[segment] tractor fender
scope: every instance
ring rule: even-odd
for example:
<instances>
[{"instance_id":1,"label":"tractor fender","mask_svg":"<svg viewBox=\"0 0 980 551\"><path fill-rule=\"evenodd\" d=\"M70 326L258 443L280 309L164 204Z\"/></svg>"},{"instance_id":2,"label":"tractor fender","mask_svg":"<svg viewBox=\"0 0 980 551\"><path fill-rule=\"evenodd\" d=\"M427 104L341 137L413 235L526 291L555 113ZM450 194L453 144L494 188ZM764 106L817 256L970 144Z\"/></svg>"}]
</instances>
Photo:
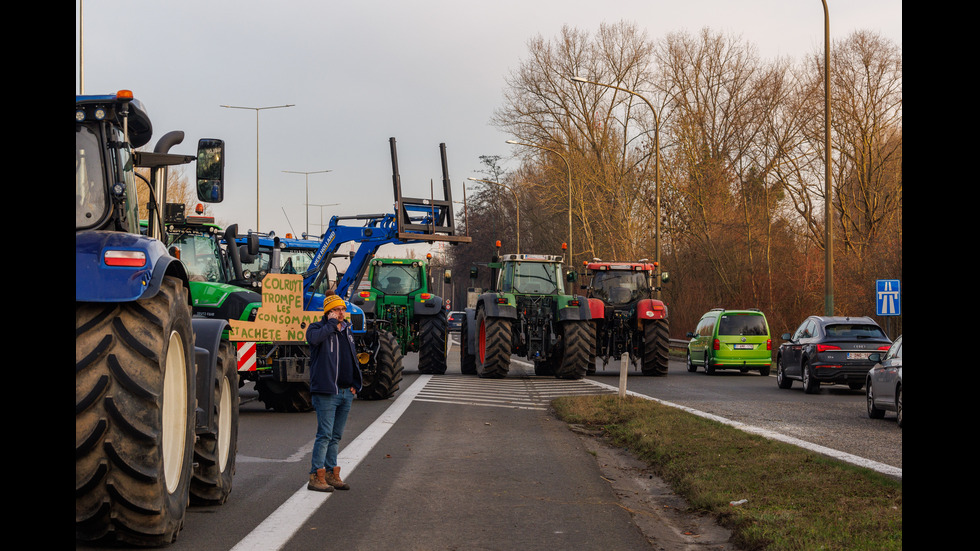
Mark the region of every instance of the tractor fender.
<instances>
[{"instance_id":1,"label":"tractor fender","mask_svg":"<svg viewBox=\"0 0 980 551\"><path fill-rule=\"evenodd\" d=\"M193 317L191 322L195 338L195 350L197 393L197 407L195 413L197 435L217 433L216 420L214 416L215 407L214 400L214 381L216 376L218 353L223 333L228 327L228 322L223 319Z\"/></svg>"},{"instance_id":2,"label":"tractor fender","mask_svg":"<svg viewBox=\"0 0 980 551\"><path fill-rule=\"evenodd\" d=\"M592 319L605 319L605 305L603 301L599 299L595 298L588 298L589 306Z\"/></svg>"},{"instance_id":3,"label":"tractor fender","mask_svg":"<svg viewBox=\"0 0 980 551\"><path fill-rule=\"evenodd\" d=\"M476 336L477 332L476 323L476 308L467 308L463 311L466 318L466 334L460 337L466 341L462 343L464 351L476 351Z\"/></svg>"},{"instance_id":4,"label":"tractor fender","mask_svg":"<svg viewBox=\"0 0 980 551\"><path fill-rule=\"evenodd\" d=\"M641 320L650 320L667 319L667 308L663 301L655 299L642 299L637 304L637 318Z\"/></svg>"},{"instance_id":5,"label":"tractor fender","mask_svg":"<svg viewBox=\"0 0 980 551\"><path fill-rule=\"evenodd\" d=\"M440 313L443 309L443 299L435 295L431 295L428 299L413 301L413 307L414 315L434 315Z\"/></svg>"},{"instance_id":6,"label":"tractor fender","mask_svg":"<svg viewBox=\"0 0 980 551\"><path fill-rule=\"evenodd\" d=\"M191 295L189 285L189 276L183 263L168 254L160 257L155 262L152 276L142 297L152 297L159 291L165 276L171 276L180 279L188 290L188 294L189 300Z\"/></svg>"},{"instance_id":7,"label":"tractor fender","mask_svg":"<svg viewBox=\"0 0 980 551\"><path fill-rule=\"evenodd\" d=\"M558 321L588 320L592 319L591 305L588 299L583 296L576 296L571 299L578 301L578 306L567 305L558 309Z\"/></svg>"},{"instance_id":8,"label":"tractor fender","mask_svg":"<svg viewBox=\"0 0 980 551\"><path fill-rule=\"evenodd\" d=\"M76 302L128 302L151 298L157 294L165 276L172 276L181 280L189 290L187 271L184 266L167 252L166 247L158 240L139 235L120 232L93 231L76 233ZM102 260L106 249L130 250L145 253L146 265L138 267L107 267Z\"/></svg>"},{"instance_id":9,"label":"tractor fender","mask_svg":"<svg viewBox=\"0 0 980 551\"><path fill-rule=\"evenodd\" d=\"M517 319L517 309L516 304L499 304L497 301L498 296L508 296L506 295L499 295L495 293L485 293L478 298L478 304L484 308L487 317L501 317L511 319Z\"/></svg>"}]
</instances>

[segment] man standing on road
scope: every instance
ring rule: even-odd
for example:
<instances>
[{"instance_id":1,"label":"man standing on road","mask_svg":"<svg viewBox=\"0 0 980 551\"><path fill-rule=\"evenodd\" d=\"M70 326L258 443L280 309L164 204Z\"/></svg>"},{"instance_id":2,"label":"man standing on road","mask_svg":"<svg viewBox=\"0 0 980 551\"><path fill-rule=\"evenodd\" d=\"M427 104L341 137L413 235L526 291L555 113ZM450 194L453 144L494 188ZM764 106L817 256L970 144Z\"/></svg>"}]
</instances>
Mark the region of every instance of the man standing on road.
<instances>
[{"instance_id":1,"label":"man standing on road","mask_svg":"<svg viewBox=\"0 0 980 551\"><path fill-rule=\"evenodd\" d=\"M321 321L311 323L306 332L306 339L310 346L311 359L310 382L313 406L317 416L317 430L312 456L309 490L331 492L335 489L348 490L350 486L340 479L340 468L337 464L338 449L354 396L361 388L362 384L360 371L357 366L356 353L350 322L346 320L346 307L344 299L329 291L324 302L324 315Z\"/></svg>"}]
</instances>

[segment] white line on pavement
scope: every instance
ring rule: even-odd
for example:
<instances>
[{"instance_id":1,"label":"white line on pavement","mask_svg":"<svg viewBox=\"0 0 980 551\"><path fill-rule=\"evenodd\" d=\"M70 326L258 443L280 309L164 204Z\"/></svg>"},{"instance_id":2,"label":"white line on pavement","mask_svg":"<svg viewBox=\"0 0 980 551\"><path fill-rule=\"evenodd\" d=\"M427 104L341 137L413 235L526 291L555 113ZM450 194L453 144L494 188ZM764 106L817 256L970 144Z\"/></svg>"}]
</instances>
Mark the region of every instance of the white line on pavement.
<instances>
[{"instance_id":1,"label":"white line on pavement","mask_svg":"<svg viewBox=\"0 0 980 551\"><path fill-rule=\"evenodd\" d=\"M281 548L318 508L326 502L332 493L309 491L304 484L300 489L234 547L233 550L243 551L247 550L266 551ZM421 375L409 388L400 395L384 413L338 454L338 463L343 463L345 472L349 475L399 418L430 379L432 375Z\"/></svg>"},{"instance_id":2,"label":"white line on pavement","mask_svg":"<svg viewBox=\"0 0 980 551\"><path fill-rule=\"evenodd\" d=\"M659 403L686 411L693 414L735 427L746 432L757 434L770 439L784 442L817 452L846 462L871 469L881 473L902 478L902 469L878 462L801 440L796 438L732 420L712 414L631 391L627 391L628 394L641 398L655 401ZM618 388L594 380L584 379L586 381L597 386L618 390Z\"/></svg>"}]
</instances>

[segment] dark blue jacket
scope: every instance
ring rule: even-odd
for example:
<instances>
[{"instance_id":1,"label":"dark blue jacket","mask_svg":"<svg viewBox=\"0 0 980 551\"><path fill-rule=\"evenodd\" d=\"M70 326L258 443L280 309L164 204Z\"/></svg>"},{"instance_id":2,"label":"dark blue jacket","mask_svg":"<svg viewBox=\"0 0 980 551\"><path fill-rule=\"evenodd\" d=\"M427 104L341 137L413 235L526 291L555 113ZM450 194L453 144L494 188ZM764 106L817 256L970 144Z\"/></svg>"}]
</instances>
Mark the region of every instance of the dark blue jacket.
<instances>
[{"instance_id":1,"label":"dark blue jacket","mask_svg":"<svg viewBox=\"0 0 980 551\"><path fill-rule=\"evenodd\" d=\"M341 345L349 348L349 357L353 363L354 388L360 392L362 385L361 375L357 363L357 355L350 324L346 321L342 325L342 329L338 330L336 320L322 320L309 325L306 332L306 338L311 348L310 386L313 393L336 394L340 391L337 384L339 363L341 356Z\"/></svg>"}]
</instances>

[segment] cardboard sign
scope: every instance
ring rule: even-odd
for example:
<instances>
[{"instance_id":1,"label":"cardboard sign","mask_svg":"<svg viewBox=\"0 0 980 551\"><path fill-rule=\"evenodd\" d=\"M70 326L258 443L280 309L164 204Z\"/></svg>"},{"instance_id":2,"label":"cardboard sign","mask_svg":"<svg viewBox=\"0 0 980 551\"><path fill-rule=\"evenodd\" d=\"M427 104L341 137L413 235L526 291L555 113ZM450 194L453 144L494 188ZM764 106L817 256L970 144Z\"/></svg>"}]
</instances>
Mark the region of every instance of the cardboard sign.
<instances>
[{"instance_id":1,"label":"cardboard sign","mask_svg":"<svg viewBox=\"0 0 980 551\"><path fill-rule=\"evenodd\" d=\"M262 281L262 304L259 308L254 322L230 320L229 341L286 342L305 342L305 332L309 324L321 320L323 311L303 311L303 283L302 276L297 274L268 274Z\"/></svg>"}]
</instances>

